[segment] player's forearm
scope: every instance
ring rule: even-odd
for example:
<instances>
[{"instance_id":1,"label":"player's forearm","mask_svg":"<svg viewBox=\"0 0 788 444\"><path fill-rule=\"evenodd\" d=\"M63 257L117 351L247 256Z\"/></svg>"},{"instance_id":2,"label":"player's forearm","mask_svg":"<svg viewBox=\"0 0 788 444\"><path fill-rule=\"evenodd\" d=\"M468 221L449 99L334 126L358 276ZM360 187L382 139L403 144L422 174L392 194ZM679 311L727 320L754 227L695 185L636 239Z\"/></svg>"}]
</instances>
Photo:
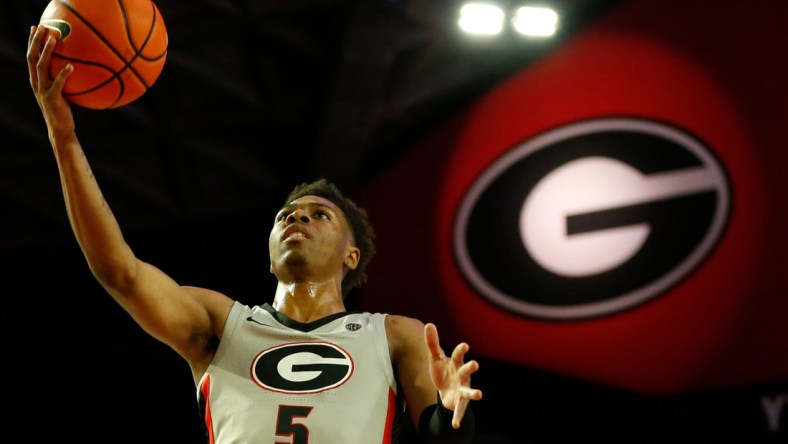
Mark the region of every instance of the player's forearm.
<instances>
[{"instance_id":1,"label":"player's forearm","mask_svg":"<svg viewBox=\"0 0 788 444\"><path fill-rule=\"evenodd\" d=\"M133 265L133 257L124 240L116 219L104 198L85 155L75 135L71 132L61 136L51 136L58 166L67 213L72 229L92 271L102 283L113 285L113 280L123 277Z\"/></svg>"}]
</instances>

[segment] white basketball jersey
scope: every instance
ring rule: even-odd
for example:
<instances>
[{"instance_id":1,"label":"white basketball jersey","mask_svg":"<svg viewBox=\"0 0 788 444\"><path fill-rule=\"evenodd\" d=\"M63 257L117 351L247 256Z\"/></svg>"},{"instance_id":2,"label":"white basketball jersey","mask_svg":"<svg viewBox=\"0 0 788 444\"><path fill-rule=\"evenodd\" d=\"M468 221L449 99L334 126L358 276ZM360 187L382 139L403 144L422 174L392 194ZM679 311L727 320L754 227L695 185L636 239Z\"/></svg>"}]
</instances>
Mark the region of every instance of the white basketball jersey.
<instances>
[{"instance_id":1,"label":"white basketball jersey","mask_svg":"<svg viewBox=\"0 0 788 444\"><path fill-rule=\"evenodd\" d=\"M210 444L317 444L390 443L392 438L392 424L397 413L396 385L389 353L385 328L385 313L341 313L307 324L294 321L277 312L268 304L251 308L236 302L230 312L217 352L199 384L197 396Z\"/></svg>"}]
</instances>

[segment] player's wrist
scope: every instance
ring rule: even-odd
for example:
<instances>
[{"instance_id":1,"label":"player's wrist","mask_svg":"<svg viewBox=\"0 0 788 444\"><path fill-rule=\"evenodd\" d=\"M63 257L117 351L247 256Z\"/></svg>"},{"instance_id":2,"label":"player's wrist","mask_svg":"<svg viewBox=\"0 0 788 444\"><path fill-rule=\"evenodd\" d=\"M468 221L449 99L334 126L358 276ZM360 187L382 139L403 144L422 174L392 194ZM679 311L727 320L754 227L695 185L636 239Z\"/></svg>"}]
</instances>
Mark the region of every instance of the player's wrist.
<instances>
[{"instance_id":1,"label":"player's wrist","mask_svg":"<svg viewBox=\"0 0 788 444\"><path fill-rule=\"evenodd\" d=\"M421 414L419 420L419 433L427 444L438 443L467 444L472 442L475 431L475 420L470 404L466 409L461 421L459 428L455 429L452 425L454 412L444 406L439 393L438 394L438 402L426 408Z\"/></svg>"}]
</instances>

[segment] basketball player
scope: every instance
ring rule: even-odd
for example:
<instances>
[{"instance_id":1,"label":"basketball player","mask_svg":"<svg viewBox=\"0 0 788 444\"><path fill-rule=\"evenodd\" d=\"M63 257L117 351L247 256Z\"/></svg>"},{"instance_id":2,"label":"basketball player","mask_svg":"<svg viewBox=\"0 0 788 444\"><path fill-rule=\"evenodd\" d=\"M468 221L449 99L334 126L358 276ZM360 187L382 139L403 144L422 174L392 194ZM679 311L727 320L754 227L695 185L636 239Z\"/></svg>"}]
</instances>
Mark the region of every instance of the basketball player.
<instances>
[{"instance_id":1,"label":"basketball player","mask_svg":"<svg viewBox=\"0 0 788 444\"><path fill-rule=\"evenodd\" d=\"M26 54L31 85L44 117L60 175L68 217L77 240L96 279L147 333L171 347L190 365L209 443L215 444L240 443L387 443L396 437L395 423L400 411L406 411L422 440L429 443L472 443L475 425L469 401L482 399L482 392L470 386L470 378L480 368L476 361L463 362L469 347L465 342L456 346L449 358L443 353L435 325L403 316L346 312L343 296L367 278L363 270L374 252L372 230L363 211L325 179L295 187L276 216L269 237L270 270L279 281L272 302L249 308L217 291L181 285L156 267L136 257L124 237L98 185L76 135L73 115L61 89L74 68L67 66L51 81L47 73L55 43L41 28L32 27Z\"/></svg>"}]
</instances>

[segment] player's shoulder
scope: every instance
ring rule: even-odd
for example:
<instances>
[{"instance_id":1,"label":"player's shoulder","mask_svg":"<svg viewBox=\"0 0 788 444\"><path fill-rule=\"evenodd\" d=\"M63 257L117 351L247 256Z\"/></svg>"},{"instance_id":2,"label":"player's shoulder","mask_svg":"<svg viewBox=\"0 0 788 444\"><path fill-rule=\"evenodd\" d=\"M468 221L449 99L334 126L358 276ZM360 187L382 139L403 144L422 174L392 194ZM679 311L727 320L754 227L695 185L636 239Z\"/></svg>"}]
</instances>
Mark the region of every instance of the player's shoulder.
<instances>
[{"instance_id":1,"label":"player's shoulder","mask_svg":"<svg viewBox=\"0 0 788 444\"><path fill-rule=\"evenodd\" d=\"M386 330L390 339L396 342L409 341L415 339L421 340L425 323L418 319L413 317L390 314L386 316Z\"/></svg>"},{"instance_id":2,"label":"player's shoulder","mask_svg":"<svg viewBox=\"0 0 788 444\"><path fill-rule=\"evenodd\" d=\"M391 314L386 314L386 323L391 325L396 328L413 328L415 327L421 329L425 325L422 321L417 318L412 317L403 315Z\"/></svg>"}]
</instances>

